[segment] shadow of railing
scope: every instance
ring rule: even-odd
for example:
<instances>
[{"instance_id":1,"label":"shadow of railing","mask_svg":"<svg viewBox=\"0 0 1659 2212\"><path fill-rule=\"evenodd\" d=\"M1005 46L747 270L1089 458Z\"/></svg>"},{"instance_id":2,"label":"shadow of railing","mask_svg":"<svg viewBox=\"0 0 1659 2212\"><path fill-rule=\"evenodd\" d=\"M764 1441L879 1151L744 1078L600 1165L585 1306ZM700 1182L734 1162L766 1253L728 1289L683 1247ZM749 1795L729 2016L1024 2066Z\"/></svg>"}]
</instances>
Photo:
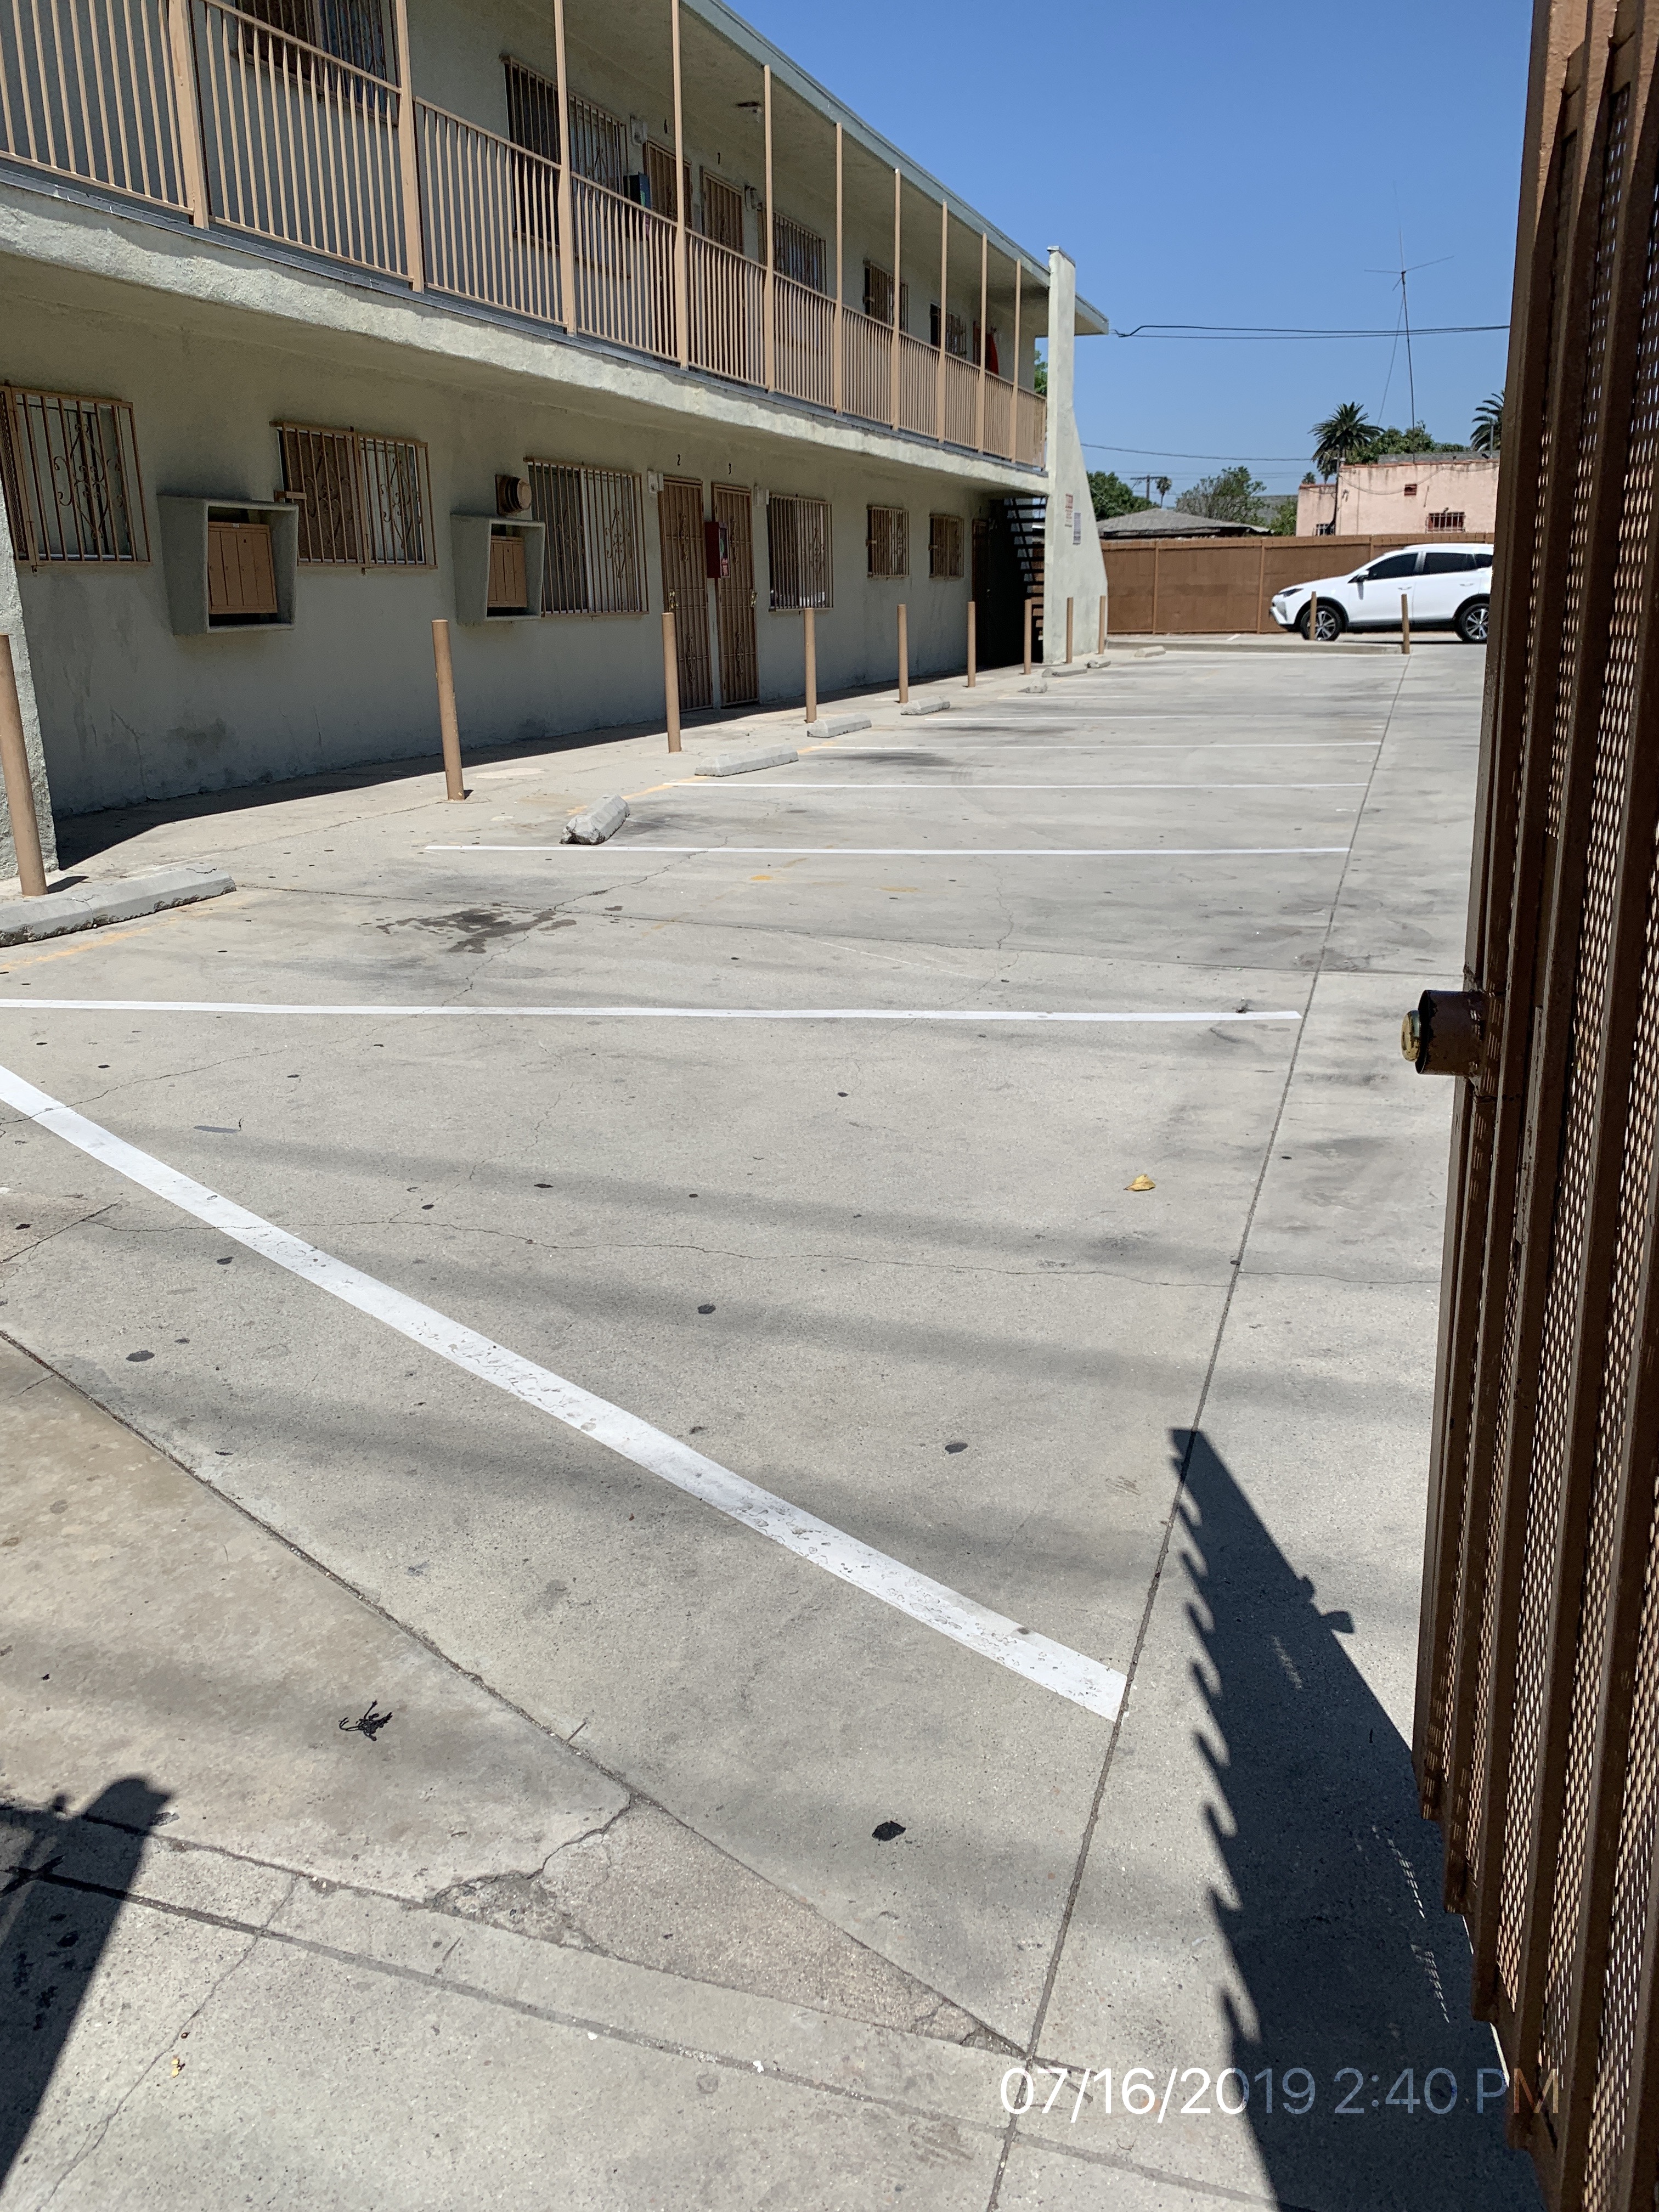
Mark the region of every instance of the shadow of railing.
<instances>
[{"instance_id":1,"label":"shadow of railing","mask_svg":"<svg viewBox=\"0 0 1659 2212\"><path fill-rule=\"evenodd\" d=\"M82 2006L144 1850L168 1800L140 1778L128 1776L109 1785L77 1817L66 1814L61 1797L46 1810L0 1802L0 2187L16 2161ZM97 1881L67 1880L58 1870L67 1850L80 1861L87 1854L73 1850L88 1824L95 1825Z\"/></svg>"},{"instance_id":2,"label":"shadow of railing","mask_svg":"<svg viewBox=\"0 0 1659 2212\"><path fill-rule=\"evenodd\" d=\"M1245 2114L1277 2201L1333 2212L1520 2212L1540 2203L1528 2161L1504 2143L1502 2070L1489 2029L1468 2014L1469 1950L1462 1922L1442 1910L1439 1832L1420 1820L1408 1747L1339 1639L1354 1631L1346 1613L1320 1611L1313 1583L1297 1573L1203 1434L1176 1431L1172 1441L1188 1471L1176 1541L1193 1596L1188 1611L1202 1656L1194 1670L1212 1725L1198 1740L1218 1793L1208 1819L1232 1892L1210 1899L1244 2002L1224 1999L1236 2074L1227 2080L1224 2102L1235 2106L1249 2084Z\"/></svg>"}]
</instances>

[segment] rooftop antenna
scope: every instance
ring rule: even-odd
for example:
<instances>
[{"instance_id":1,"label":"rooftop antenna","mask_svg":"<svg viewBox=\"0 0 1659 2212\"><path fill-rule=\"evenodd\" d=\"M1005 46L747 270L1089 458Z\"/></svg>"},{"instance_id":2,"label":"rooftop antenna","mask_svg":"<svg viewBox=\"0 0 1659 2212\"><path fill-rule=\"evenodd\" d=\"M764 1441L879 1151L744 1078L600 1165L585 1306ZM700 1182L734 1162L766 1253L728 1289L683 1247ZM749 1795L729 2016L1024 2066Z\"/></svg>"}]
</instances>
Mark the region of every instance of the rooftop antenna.
<instances>
[{"instance_id":1,"label":"rooftop antenna","mask_svg":"<svg viewBox=\"0 0 1659 2212\"><path fill-rule=\"evenodd\" d=\"M1455 257L1440 257L1428 263L1407 266L1404 262L1403 230L1399 233L1400 266L1394 270L1375 270L1369 272L1389 274L1399 285L1401 295L1401 308L1407 364L1410 427L1415 428L1418 419L1415 400L1414 377L1408 298L1407 280L1409 275L1425 268L1443 264Z\"/></svg>"}]
</instances>

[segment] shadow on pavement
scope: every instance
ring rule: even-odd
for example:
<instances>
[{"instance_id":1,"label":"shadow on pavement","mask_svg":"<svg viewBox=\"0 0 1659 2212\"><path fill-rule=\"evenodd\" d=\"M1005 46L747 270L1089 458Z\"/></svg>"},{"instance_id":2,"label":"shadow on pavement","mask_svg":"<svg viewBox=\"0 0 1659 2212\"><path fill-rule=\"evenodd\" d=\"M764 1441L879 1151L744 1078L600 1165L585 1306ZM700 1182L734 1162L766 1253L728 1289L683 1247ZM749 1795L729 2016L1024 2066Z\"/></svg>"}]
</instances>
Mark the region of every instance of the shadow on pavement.
<instances>
[{"instance_id":1,"label":"shadow on pavement","mask_svg":"<svg viewBox=\"0 0 1659 2212\"><path fill-rule=\"evenodd\" d=\"M139 1777L127 1777L111 1784L76 1817L64 1814L61 1798L46 1811L0 1802L0 2186L15 2162L86 1996L142 1855L168 1800ZM52 1878L65 1850L83 1840L86 1824L96 1824L97 1886Z\"/></svg>"},{"instance_id":2,"label":"shadow on pavement","mask_svg":"<svg viewBox=\"0 0 1659 2212\"><path fill-rule=\"evenodd\" d=\"M1218 1792L1208 1817L1233 1895L1212 1893L1212 1909L1248 2002L1243 2013L1225 2000L1236 2074L1225 2078L1224 2105L1236 2107L1249 2082L1248 2123L1278 2202L1331 2212L1507 2212L1540 2203L1529 2162L1503 2141L1503 2075L1490 2030L1468 2013L1470 1954L1462 1921L1442 1910L1439 1831L1420 1820L1408 1748L1344 1649L1348 1615L1319 1610L1312 1583L1297 1574L1202 1433L1173 1432L1177 1456L1191 1449L1176 1540L1193 1597L1187 1611L1202 1651L1194 1672L1212 1723L1199 1741Z\"/></svg>"}]
</instances>

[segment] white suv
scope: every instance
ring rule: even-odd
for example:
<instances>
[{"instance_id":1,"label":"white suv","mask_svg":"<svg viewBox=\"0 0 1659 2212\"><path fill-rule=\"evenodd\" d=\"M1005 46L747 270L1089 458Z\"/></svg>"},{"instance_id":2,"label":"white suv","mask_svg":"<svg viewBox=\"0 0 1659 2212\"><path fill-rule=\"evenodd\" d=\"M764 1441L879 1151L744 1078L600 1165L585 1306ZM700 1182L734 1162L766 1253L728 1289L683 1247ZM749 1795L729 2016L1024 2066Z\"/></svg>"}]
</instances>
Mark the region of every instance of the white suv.
<instances>
[{"instance_id":1,"label":"white suv","mask_svg":"<svg viewBox=\"0 0 1659 2212\"><path fill-rule=\"evenodd\" d=\"M1309 635L1310 604L1317 598L1317 638L1331 642L1350 629L1356 631L1401 629L1402 595L1407 601L1413 629L1452 629L1466 643L1486 642L1492 549L1490 545L1434 544L1406 548L1382 556L1349 574L1286 587L1273 597L1270 609L1279 627Z\"/></svg>"}]
</instances>

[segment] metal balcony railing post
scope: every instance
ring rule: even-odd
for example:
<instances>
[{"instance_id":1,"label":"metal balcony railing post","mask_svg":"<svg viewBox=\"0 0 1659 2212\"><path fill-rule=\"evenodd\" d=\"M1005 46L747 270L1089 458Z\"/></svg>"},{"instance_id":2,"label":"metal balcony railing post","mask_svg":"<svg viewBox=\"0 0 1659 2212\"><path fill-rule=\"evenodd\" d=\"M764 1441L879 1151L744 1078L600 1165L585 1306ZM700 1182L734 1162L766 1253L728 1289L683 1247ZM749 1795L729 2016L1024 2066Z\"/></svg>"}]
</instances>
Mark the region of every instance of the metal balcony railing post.
<instances>
[{"instance_id":1,"label":"metal balcony railing post","mask_svg":"<svg viewBox=\"0 0 1659 2212\"><path fill-rule=\"evenodd\" d=\"M189 16L193 0L167 0L167 16L169 56L173 84L175 122L185 204L193 226L206 228L210 222L205 180L205 155L195 60L193 24Z\"/></svg>"},{"instance_id":2,"label":"metal balcony railing post","mask_svg":"<svg viewBox=\"0 0 1659 2212\"><path fill-rule=\"evenodd\" d=\"M406 0L394 0L394 19L398 55L398 151L403 210L406 273L412 290L418 293L425 289L424 227L422 216L417 141L418 122L413 89Z\"/></svg>"}]
</instances>

